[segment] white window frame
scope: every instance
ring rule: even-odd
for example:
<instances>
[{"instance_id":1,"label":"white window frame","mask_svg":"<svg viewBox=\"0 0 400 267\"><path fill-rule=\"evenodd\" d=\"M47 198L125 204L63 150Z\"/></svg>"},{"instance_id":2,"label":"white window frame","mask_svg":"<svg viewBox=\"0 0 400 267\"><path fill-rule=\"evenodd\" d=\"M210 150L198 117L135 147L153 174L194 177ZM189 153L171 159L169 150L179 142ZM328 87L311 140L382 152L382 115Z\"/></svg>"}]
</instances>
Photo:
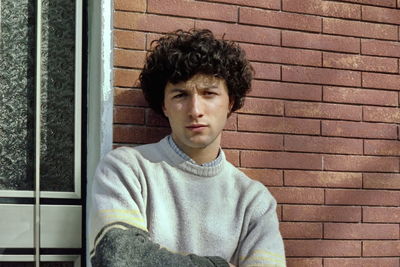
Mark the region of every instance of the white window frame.
<instances>
[{"instance_id":1,"label":"white window frame","mask_svg":"<svg viewBox=\"0 0 400 267\"><path fill-rule=\"evenodd\" d=\"M74 263L74 267L81 267L81 256L77 255L41 255L40 257L40 261L43 262L72 262ZM0 262L34 262L34 255L0 255Z\"/></svg>"},{"instance_id":2,"label":"white window frame","mask_svg":"<svg viewBox=\"0 0 400 267\"><path fill-rule=\"evenodd\" d=\"M35 116L37 120L35 124L35 148L36 152L35 165L35 188L31 190L0 190L0 197L19 198L35 198L35 204L0 204L0 214L10 215L2 220L9 225L4 229L14 228L13 231L6 232L0 228L0 232L2 247L25 248L35 248L35 255L0 255L0 262L10 262L14 261L35 262L38 267L39 260L45 262L53 261L57 262L64 261L72 261L76 267L81 265L81 255L39 255L39 248L82 248L82 231L84 223L81 205L40 205L40 198L81 199L82 179L82 114L82 75L83 37L83 0L75 0L75 59L74 88L75 92L74 105L74 190L70 192L56 191L40 191L40 159L39 155L40 149L40 107L40 100L41 90L40 86L41 50L41 0L37 0L36 43L36 91ZM63 232L69 228L70 237L64 239ZM15 235L20 235L17 241L13 242ZM63 225L64 215L68 218Z\"/></svg>"},{"instance_id":3,"label":"white window frame","mask_svg":"<svg viewBox=\"0 0 400 267\"><path fill-rule=\"evenodd\" d=\"M87 185L86 218L89 218L91 207L91 187L96 168L101 158L112 149L113 135L113 71L113 0L88 0L88 66L87 119L88 123L87 136ZM89 220L86 220L86 232L90 233L90 225ZM91 267L89 256L86 260L87 267ZM87 238L86 251L89 252L89 238Z\"/></svg>"},{"instance_id":4,"label":"white window frame","mask_svg":"<svg viewBox=\"0 0 400 267\"><path fill-rule=\"evenodd\" d=\"M74 113L74 192L46 191L40 191L40 198L54 198L77 199L81 199L81 163L82 159L81 155L82 129L81 125L82 123L82 77L82 21L83 11L82 0L75 0L75 6L76 13L75 16L75 76L75 93L74 104L75 108ZM31 198L35 197L35 189L31 190L0 190L0 197L27 198ZM35 123L37 127L36 132L36 136L40 136L40 127L39 123ZM36 107L37 113L40 112L40 102L37 100ZM40 140L36 140L36 150L40 150ZM36 68L40 68L40 60L37 60ZM37 166L40 166L40 157L36 162ZM37 42L37 49L40 42L40 35ZM40 96L40 87L37 91L37 95ZM40 70L36 76L40 77ZM41 85L39 79L37 86ZM38 181L40 185L40 177L38 177ZM39 168L35 169L39 172ZM1 0L0 1L0 8L1 6ZM36 52L40 55L39 51Z\"/></svg>"}]
</instances>

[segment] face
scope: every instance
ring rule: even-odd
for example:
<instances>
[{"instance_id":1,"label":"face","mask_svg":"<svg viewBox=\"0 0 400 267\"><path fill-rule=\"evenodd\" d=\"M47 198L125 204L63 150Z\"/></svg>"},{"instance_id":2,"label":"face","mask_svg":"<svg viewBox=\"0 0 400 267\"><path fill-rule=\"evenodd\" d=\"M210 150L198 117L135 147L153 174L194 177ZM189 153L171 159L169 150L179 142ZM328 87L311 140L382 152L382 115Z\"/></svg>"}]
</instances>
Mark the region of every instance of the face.
<instances>
[{"instance_id":1,"label":"face","mask_svg":"<svg viewBox=\"0 0 400 267\"><path fill-rule=\"evenodd\" d=\"M179 147L187 153L192 150L203 149L211 146L219 150L221 135L232 106L230 102L226 82L222 79L209 75L201 74L197 74L185 82L180 82L176 84L167 83L165 90L164 103L163 110L165 115L169 120L172 131L172 137Z\"/></svg>"}]
</instances>

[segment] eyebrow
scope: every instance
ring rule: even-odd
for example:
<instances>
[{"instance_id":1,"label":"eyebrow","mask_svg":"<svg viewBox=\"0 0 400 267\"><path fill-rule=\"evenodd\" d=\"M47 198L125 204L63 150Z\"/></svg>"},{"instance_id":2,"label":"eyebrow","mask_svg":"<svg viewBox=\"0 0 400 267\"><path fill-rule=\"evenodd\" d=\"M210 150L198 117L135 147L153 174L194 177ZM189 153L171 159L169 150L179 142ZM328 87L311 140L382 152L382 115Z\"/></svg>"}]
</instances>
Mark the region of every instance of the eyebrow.
<instances>
[{"instance_id":1,"label":"eyebrow","mask_svg":"<svg viewBox=\"0 0 400 267\"><path fill-rule=\"evenodd\" d=\"M188 91L186 89L178 88L173 88L168 92L171 93L180 93Z\"/></svg>"},{"instance_id":2,"label":"eyebrow","mask_svg":"<svg viewBox=\"0 0 400 267\"><path fill-rule=\"evenodd\" d=\"M176 92L180 93L190 91L189 89L180 88L176 87L175 87L170 90L170 93L174 93ZM208 85L206 86L197 88L201 90L214 89L218 89L220 88L216 85Z\"/></svg>"}]
</instances>

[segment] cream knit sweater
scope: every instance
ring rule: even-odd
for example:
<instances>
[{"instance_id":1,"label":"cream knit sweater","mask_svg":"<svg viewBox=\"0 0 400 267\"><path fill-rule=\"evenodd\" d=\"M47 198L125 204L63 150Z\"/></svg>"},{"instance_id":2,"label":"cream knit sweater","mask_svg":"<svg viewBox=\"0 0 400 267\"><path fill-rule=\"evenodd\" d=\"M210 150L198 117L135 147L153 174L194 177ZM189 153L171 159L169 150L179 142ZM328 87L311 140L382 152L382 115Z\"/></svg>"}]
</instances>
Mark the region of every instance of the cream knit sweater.
<instances>
[{"instance_id":1,"label":"cream knit sweater","mask_svg":"<svg viewBox=\"0 0 400 267\"><path fill-rule=\"evenodd\" d=\"M170 146L166 137L159 142L132 148L121 148L111 151L98 166L93 185L89 238L92 261L95 266L228 266L227 261L239 266L285 266L285 260L283 243L279 230L276 212L276 202L267 189L260 183L250 179L227 161L222 151L222 161L214 167L203 167L183 160Z\"/></svg>"}]
</instances>

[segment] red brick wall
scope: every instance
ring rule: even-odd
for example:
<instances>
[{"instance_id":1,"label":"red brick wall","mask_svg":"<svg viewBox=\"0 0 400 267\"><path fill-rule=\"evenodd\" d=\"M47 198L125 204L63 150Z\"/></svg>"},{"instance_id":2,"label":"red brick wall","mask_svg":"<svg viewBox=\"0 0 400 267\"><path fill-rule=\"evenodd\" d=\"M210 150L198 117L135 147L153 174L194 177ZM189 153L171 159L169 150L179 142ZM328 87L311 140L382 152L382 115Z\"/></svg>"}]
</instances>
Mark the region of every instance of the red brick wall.
<instances>
[{"instance_id":1,"label":"red brick wall","mask_svg":"<svg viewBox=\"0 0 400 267\"><path fill-rule=\"evenodd\" d=\"M149 43L160 34L180 28L210 28L219 36L239 42L246 51L256 70L256 78L244 108L232 115L224 133L223 145L230 161L242 169L250 176L264 183L279 202L278 212L285 243L289 266L399 266L400 249L399 228L400 221L399 124L400 120L399 101L400 80L399 69L400 48L399 37L400 13L400 0L350 0L344 1L300 0L115 0L114 39L114 80L115 92L114 141L116 145L139 144L156 141L169 132L166 121L155 115L147 108L136 82Z\"/></svg>"}]
</instances>

